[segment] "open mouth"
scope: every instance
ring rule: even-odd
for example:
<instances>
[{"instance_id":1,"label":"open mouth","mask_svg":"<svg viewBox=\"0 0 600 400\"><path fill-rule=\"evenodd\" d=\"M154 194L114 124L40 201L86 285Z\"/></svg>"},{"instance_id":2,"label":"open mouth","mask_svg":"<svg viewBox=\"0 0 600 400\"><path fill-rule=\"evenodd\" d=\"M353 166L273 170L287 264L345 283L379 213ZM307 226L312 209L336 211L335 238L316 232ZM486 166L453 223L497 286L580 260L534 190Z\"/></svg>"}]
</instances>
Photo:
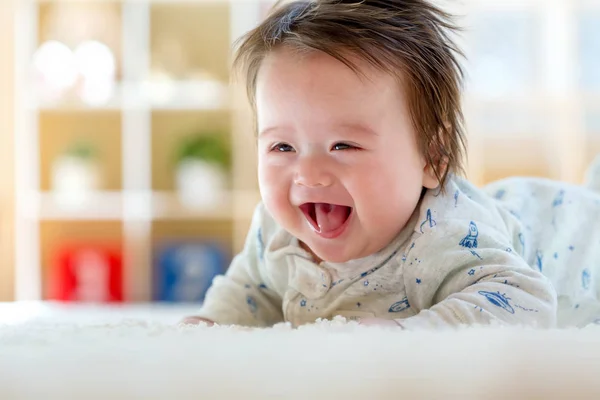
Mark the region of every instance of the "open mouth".
<instances>
[{"instance_id":1,"label":"open mouth","mask_svg":"<svg viewBox=\"0 0 600 400\"><path fill-rule=\"evenodd\" d=\"M347 225L353 210L352 207L327 203L304 203L299 207L304 214L314 231L320 235L327 238L333 238L339 236L343 231Z\"/></svg>"}]
</instances>

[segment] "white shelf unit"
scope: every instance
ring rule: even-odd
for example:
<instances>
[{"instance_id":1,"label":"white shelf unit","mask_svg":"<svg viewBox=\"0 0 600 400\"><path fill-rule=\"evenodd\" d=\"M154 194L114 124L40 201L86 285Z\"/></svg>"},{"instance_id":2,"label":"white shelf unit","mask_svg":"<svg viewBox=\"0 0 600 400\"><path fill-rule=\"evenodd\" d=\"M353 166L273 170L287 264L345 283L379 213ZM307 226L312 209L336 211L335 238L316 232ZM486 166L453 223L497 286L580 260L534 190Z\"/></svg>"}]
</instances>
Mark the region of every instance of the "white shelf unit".
<instances>
[{"instance_id":1,"label":"white shelf unit","mask_svg":"<svg viewBox=\"0 0 600 400\"><path fill-rule=\"evenodd\" d=\"M73 103L39 103L24 89L28 86L27 66L37 45L37 6L42 0L23 0L18 2L16 25L15 142L16 176L16 298L20 300L40 299L39 221L47 219L77 220L86 217L100 220L117 218L123 221L126 252L138 256L125 260L127 292L131 300L148 300L150 261L149 231L152 221L159 219L219 218L228 215L237 222L249 217L250 206L258 200L258 193L243 183L253 174L252 156L234 157L234 187L238 188L220 208L211 210L190 210L182 207L171 193L153 191L151 187L150 148L151 112L157 110L183 110L226 109L232 111L232 130L236 136L232 146L239 156L253 147L253 138L249 130L251 117L242 91L231 92L219 102L208 102L195 96L194 82L183 82L176 88L173 102L160 103L141 96L145 83L140 80L149 64L149 11L152 4L195 3L210 3L210 0L120 0L123 6L123 83L106 109L122 112L123 192L103 192L92 198L84 211L66 210L58 206L49 193L40 193L39 159L36 155L39 143L37 114L40 110L67 111L90 109ZM487 181L490 168L487 158L495 153L494 141L511 141L515 151L525 143L541 143L540 152L530 155L533 160L544 157L553 160L547 176L575 183L580 182L585 167L583 154L587 151L587 140L584 123L586 109L600 111L600 93L581 89L576 81L576 63L579 59L576 27L578 16L587 12L600 13L600 0L466 0L455 2L445 0L439 2L454 13L468 17L479 12L518 12L531 14L538 23L535 28L540 53L534 81L526 90L494 96L469 90L463 98L469 144L468 177L479 186ZM237 38L260 20L261 5L253 0L230 0L231 38ZM504 125L497 127L485 120L488 111L499 111L509 119L515 113L526 113L535 123L542 123L543 129L530 137L521 137ZM467 34L459 43L470 57L472 48ZM235 243L240 244L247 233L242 229L235 229ZM513 158L503 161L506 166L513 162ZM145 275L138 265L147 266Z\"/></svg>"},{"instance_id":2,"label":"white shelf unit","mask_svg":"<svg viewBox=\"0 0 600 400\"><path fill-rule=\"evenodd\" d=\"M213 206L206 206L192 207L183 203L175 193L170 191L152 191L137 193L124 193L120 191L101 191L85 197L77 204L66 203L54 192L34 192L27 199L24 211L25 218L36 221L98 221L105 220L109 221L122 220L140 221L155 220L205 220L247 219L254 209L254 205L261 199L257 191L228 191L224 193L219 203Z\"/></svg>"},{"instance_id":3,"label":"white shelf unit","mask_svg":"<svg viewBox=\"0 0 600 400\"><path fill-rule=\"evenodd\" d=\"M117 111L130 109L149 109L157 111L166 110L192 110L199 111L230 110L231 101L227 88L209 88L205 82L191 80L165 83L144 82L136 84L124 83L120 84L115 88L113 96L101 106L88 105L76 99L70 100L53 101L37 99L35 95L32 96L33 100L31 106L34 110L59 112L100 110L109 111ZM153 97L153 93L166 93L160 97L158 95Z\"/></svg>"},{"instance_id":4,"label":"white shelf unit","mask_svg":"<svg viewBox=\"0 0 600 400\"><path fill-rule=\"evenodd\" d=\"M246 135L252 137L249 115L242 101L235 98L243 95L239 89L226 87L220 91L200 81L180 81L166 87L161 83L150 83L144 80L150 66L150 47L151 7L156 4L210 4L203 0L176 2L153 0L116 0L121 6L122 78L111 99L100 107L89 106L77 101L64 100L53 102L39 100L31 86L28 71L34 53L38 45L38 12L43 0L24 0L18 2L16 13L15 60L16 79L15 83L16 133L15 137L16 171L15 300L41 300L42 286L40 243L40 221L121 221L123 230L124 280L126 301L147 301L151 299L152 244L151 239L152 222L163 220L196 220L200 223L212 220L230 220L233 225L233 248L240 248L253 210L260 197L256 187L237 189L240 180L248 178L253 156L236 153L237 137ZM174 192L157 191L152 189L152 133L151 118L154 111L205 111L223 110L230 113L233 143L233 188L217 207L200 209L184 207ZM121 115L122 191L107 191L91 194L77 207L65 206L58 201L53 192L40 192L39 133L38 114L44 111L58 113L65 112L116 111ZM229 36L233 40L252 28L259 22L261 4L254 1L233 2L229 3ZM168 90L168 96L153 97L153 92ZM210 96L202 96L208 91L212 92Z\"/></svg>"}]
</instances>

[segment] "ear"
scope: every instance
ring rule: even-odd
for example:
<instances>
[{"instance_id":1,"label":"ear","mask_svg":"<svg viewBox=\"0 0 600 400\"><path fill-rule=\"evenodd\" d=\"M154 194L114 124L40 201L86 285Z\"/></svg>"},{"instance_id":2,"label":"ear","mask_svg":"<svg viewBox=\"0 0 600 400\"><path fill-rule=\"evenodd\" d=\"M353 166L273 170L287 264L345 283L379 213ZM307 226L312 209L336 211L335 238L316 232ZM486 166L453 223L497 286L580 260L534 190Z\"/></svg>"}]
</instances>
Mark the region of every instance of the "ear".
<instances>
[{"instance_id":1,"label":"ear","mask_svg":"<svg viewBox=\"0 0 600 400\"><path fill-rule=\"evenodd\" d=\"M440 154L439 149L435 145L433 140L429 146L429 154L433 155L433 162L429 162L423 157L423 186L429 189L435 189L441 184L436 176L434 167L436 165L440 176L444 176L448 167L448 158ZM436 139L440 142L444 142L444 137L441 128Z\"/></svg>"},{"instance_id":2,"label":"ear","mask_svg":"<svg viewBox=\"0 0 600 400\"><path fill-rule=\"evenodd\" d=\"M440 183L435 174L434 169L432 165L428 163L426 163L423 170L423 179L422 186L428 189L434 189L438 187ZM445 170L446 166L447 165L443 165L444 170L440 170L442 176Z\"/></svg>"}]
</instances>

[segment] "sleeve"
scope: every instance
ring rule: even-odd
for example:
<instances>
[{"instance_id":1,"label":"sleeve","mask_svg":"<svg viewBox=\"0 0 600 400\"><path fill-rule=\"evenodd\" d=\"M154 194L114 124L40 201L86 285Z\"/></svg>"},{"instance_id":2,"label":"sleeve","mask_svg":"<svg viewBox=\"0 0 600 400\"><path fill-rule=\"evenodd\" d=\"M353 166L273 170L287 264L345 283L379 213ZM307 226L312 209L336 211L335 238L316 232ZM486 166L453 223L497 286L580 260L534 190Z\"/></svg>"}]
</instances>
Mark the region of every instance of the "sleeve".
<instances>
[{"instance_id":1,"label":"sleeve","mask_svg":"<svg viewBox=\"0 0 600 400\"><path fill-rule=\"evenodd\" d=\"M481 324L525 325L543 328L554 327L556 323L557 299L555 290L549 279L533 268L512 248L511 241L503 234L490 226L470 221L457 220L437 223L435 235L423 234L415 240L407 258L421 261L404 265L407 299L417 315L395 321L404 328L412 329Z\"/></svg>"},{"instance_id":2,"label":"sleeve","mask_svg":"<svg viewBox=\"0 0 600 400\"><path fill-rule=\"evenodd\" d=\"M282 306L282 299L274 290L262 265L262 254L264 250L262 234L262 227L265 216L264 206L260 203L254 213L251 225L242 252L235 256L226 274L215 277L206 295L203 305L196 315L222 325L239 325L253 327L267 327L283 321Z\"/></svg>"}]
</instances>

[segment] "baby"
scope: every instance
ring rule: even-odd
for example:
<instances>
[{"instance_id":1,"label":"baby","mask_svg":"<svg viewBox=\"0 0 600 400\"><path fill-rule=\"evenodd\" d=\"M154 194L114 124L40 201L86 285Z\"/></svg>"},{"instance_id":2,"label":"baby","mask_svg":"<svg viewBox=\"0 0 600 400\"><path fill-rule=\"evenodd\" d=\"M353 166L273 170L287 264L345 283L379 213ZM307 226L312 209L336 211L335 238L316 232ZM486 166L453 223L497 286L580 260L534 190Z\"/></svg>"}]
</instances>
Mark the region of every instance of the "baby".
<instances>
[{"instance_id":1,"label":"baby","mask_svg":"<svg viewBox=\"0 0 600 400\"><path fill-rule=\"evenodd\" d=\"M242 39L234 64L244 72L258 132L258 173L262 202L257 206L243 251L235 257L226 275L215 278L198 315L184 321L264 327L288 320L294 327L339 315L371 325L390 325L411 329L494 323L552 327L558 325L582 325L600 318L600 231L593 223L600 223L600 196L590 189L541 179L513 178L479 189L461 177L465 144L460 94L463 75L457 57L461 55L448 34L455 30L449 15L424 0L299 0L278 5L266 20Z\"/></svg>"}]
</instances>

